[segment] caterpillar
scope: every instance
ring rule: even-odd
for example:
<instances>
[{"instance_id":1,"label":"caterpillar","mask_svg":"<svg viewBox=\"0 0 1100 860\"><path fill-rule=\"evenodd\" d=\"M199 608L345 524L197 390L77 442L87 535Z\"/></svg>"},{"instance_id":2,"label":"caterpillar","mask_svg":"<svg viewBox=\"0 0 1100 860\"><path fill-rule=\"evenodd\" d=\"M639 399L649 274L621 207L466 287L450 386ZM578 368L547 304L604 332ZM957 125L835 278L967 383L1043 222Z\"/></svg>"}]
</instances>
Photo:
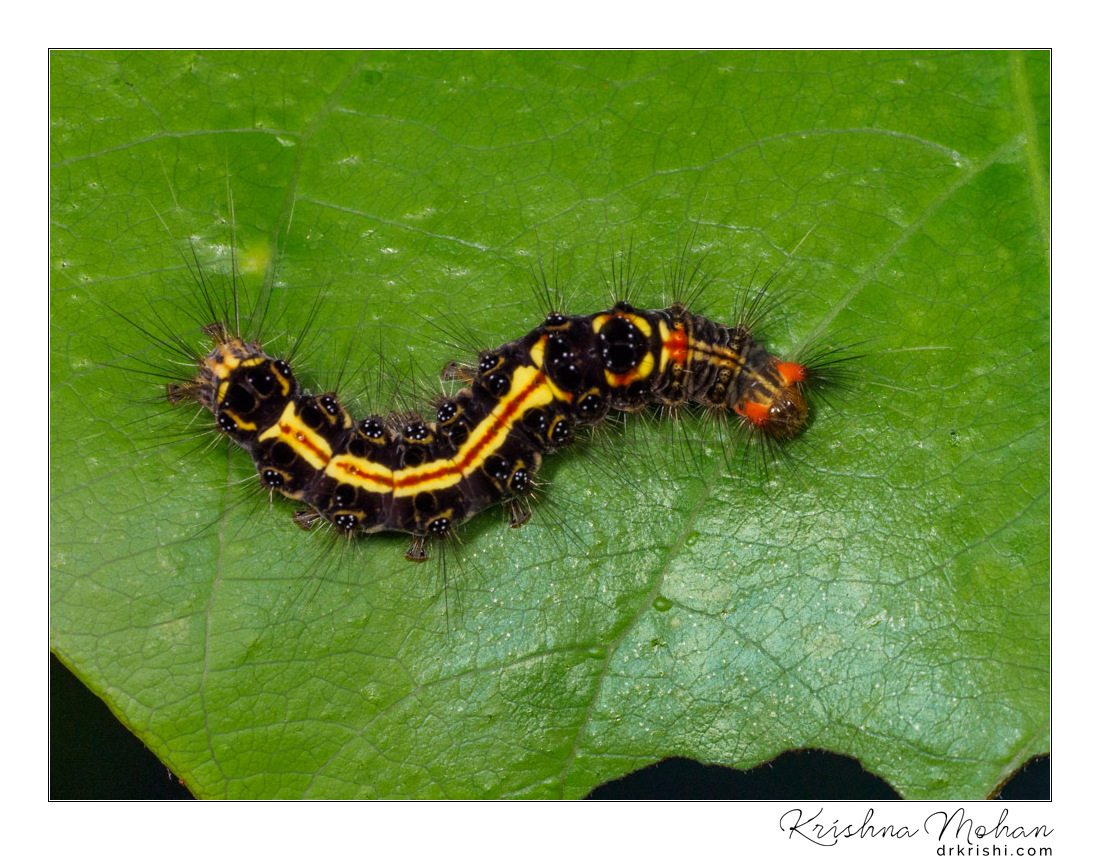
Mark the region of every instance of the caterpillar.
<instances>
[{"instance_id":1,"label":"caterpillar","mask_svg":"<svg viewBox=\"0 0 1100 860\"><path fill-rule=\"evenodd\" d=\"M242 335L239 317L206 325L209 349L198 356L195 376L167 385L170 404L195 403L212 413L217 430L247 452L255 464L261 486L307 506L293 513L295 523L307 530L323 520L344 536L400 531L412 536L405 557L414 563L427 560L429 541L451 538L459 526L491 505L505 505L512 528L521 527L531 516L530 498L543 457L573 443L579 428L599 426L611 412L637 413L655 405L673 414L693 403L721 417L733 417L769 445L797 436L807 424L809 385L824 378L832 361L781 360L754 338L748 321L726 326L695 313L679 300L661 310L645 310L621 300L606 310L579 316L551 310L540 324L519 338L480 352L475 365L451 361L441 376L465 387L435 401L434 421L415 415L372 415L356 421L333 392L313 394L303 389L286 359L268 354L259 342Z\"/></svg>"}]
</instances>

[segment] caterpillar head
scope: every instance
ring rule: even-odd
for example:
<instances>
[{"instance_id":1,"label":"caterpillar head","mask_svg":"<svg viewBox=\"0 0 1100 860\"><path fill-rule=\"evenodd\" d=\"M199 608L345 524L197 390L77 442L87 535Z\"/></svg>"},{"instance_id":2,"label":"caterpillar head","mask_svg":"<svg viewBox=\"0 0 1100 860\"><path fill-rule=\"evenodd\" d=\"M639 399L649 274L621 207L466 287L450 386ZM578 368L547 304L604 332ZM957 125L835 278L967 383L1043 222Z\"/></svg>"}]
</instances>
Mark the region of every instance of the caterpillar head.
<instances>
[{"instance_id":1,"label":"caterpillar head","mask_svg":"<svg viewBox=\"0 0 1100 860\"><path fill-rule=\"evenodd\" d=\"M740 415L756 430L778 440L788 439L798 434L805 426L808 415L808 407L803 386L808 377L807 368L800 364L775 360L769 369L773 372L753 382L739 403L735 404L734 411Z\"/></svg>"}]
</instances>

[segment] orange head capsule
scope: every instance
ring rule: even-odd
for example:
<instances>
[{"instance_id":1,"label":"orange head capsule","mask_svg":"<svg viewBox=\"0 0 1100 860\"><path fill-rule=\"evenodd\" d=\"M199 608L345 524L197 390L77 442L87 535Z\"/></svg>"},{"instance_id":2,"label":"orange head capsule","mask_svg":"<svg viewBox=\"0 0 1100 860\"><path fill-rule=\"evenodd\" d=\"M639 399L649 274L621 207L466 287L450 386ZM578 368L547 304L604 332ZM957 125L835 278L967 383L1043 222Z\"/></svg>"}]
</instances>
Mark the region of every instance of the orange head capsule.
<instances>
[{"instance_id":1,"label":"orange head capsule","mask_svg":"<svg viewBox=\"0 0 1100 860\"><path fill-rule=\"evenodd\" d=\"M806 367L795 363L775 361L772 366L774 374L761 375L749 388L741 402L734 406L734 411L741 415L757 429L776 439L788 439L798 434L804 428L808 414L808 407L802 388L807 376Z\"/></svg>"}]
</instances>

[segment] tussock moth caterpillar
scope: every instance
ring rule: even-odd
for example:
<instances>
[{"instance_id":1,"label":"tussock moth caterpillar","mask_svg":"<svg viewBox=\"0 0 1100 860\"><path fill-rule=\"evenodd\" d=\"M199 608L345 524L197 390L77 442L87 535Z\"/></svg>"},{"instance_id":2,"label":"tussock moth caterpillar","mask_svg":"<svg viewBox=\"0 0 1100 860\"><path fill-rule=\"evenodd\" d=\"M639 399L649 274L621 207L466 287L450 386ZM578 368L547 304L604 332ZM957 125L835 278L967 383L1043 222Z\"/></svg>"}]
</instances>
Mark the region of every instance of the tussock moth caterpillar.
<instances>
[{"instance_id":1,"label":"tussock moth caterpillar","mask_svg":"<svg viewBox=\"0 0 1100 860\"><path fill-rule=\"evenodd\" d=\"M653 406L675 417L684 407L699 407L720 418L732 415L767 447L785 442L803 431L809 416L808 390L851 356L828 353L811 359L785 360L769 353L746 320L729 326L693 312L681 300L659 310L644 310L622 299L606 310L572 315L554 309L528 334L479 353L476 365L450 361L441 376L465 387L432 403L433 419L407 414L353 418L334 391L315 395L303 389L287 359L271 353L243 332L238 296L232 295L232 318L216 318L203 325L209 348L192 358L196 373L168 384L169 403L196 403L212 414L216 428L252 457L262 486L307 506L295 512L294 521L307 530L323 519L344 536L400 531L413 536L405 558L426 561L429 541L453 537L457 528L483 510L502 503L514 528L523 525L531 515L529 500L543 458L574 442L579 428L599 427L612 412L639 413ZM680 278L690 284L686 264L681 257ZM219 304L208 295L204 304L213 311Z\"/></svg>"}]
</instances>

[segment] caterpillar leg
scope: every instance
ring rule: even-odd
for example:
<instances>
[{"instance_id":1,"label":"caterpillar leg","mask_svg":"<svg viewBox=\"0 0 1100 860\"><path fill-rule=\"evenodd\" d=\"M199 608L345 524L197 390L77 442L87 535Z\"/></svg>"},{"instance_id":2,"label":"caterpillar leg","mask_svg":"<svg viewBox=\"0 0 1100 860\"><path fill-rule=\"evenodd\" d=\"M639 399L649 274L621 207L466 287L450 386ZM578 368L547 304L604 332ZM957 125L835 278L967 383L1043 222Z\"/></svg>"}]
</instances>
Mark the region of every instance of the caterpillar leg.
<instances>
[{"instance_id":1,"label":"caterpillar leg","mask_svg":"<svg viewBox=\"0 0 1100 860\"><path fill-rule=\"evenodd\" d=\"M426 547L428 537L419 535L413 537L408 548L403 556L409 561L419 563L427 561L429 557Z\"/></svg>"},{"instance_id":2,"label":"caterpillar leg","mask_svg":"<svg viewBox=\"0 0 1100 860\"><path fill-rule=\"evenodd\" d=\"M322 517L315 511L311 509L304 509L293 512L292 519L297 526L306 531L310 531Z\"/></svg>"},{"instance_id":3,"label":"caterpillar leg","mask_svg":"<svg viewBox=\"0 0 1100 860\"><path fill-rule=\"evenodd\" d=\"M445 365L441 373L441 379L444 381L458 381L465 384L472 384L477 376L477 368L467 364L456 361L452 361Z\"/></svg>"},{"instance_id":4,"label":"caterpillar leg","mask_svg":"<svg viewBox=\"0 0 1100 860\"><path fill-rule=\"evenodd\" d=\"M530 504L524 498L511 498L504 501L504 506L509 516L509 527L513 529L520 528L529 521L532 515L532 510Z\"/></svg>"}]
</instances>

